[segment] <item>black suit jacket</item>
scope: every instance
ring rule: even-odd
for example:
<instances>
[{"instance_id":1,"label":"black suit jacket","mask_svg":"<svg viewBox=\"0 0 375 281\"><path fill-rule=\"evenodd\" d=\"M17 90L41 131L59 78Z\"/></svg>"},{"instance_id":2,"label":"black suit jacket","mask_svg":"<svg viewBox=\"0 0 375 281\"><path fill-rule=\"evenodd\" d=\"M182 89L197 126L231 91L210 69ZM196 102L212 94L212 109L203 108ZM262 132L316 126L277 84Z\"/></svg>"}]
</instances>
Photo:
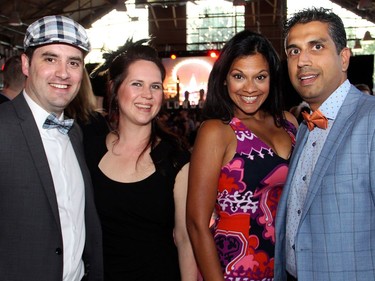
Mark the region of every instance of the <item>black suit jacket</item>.
<instances>
[{"instance_id":1,"label":"black suit jacket","mask_svg":"<svg viewBox=\"0 0 375 281\"><path fill-rule=\"evenodd\" d=\"M56 196L52 177L40 134L31 111L23 95L19 94L14 100L0 105L0 263L0 281L61 281L63 273L63 242ZM82 134L78 125L74 125L69 133L70 139L81 169L85 186L85 208L86 240L83 258L88 271L87 280L98 281L103 279L102 266L102 241L100 224L94 204L91 179L84 158L82 143Z\"/></svg>"},{"instance_id":2,"label":"black suit jacket","mask_svg":"<svg viewBox=\"0 0 375 281\"><path fill-rule=\"evenodd\" d=\"M6 102L10 100L10 99L1 92L0 93L0 104Z\"/></svg>"}]
</instances>

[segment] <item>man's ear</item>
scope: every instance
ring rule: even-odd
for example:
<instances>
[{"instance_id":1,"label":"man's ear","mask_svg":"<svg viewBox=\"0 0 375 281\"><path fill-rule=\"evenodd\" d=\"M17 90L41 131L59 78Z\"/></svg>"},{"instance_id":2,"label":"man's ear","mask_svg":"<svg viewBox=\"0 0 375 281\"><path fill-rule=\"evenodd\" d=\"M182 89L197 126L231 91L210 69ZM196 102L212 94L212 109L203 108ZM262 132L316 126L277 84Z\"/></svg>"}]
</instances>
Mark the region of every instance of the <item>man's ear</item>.
<instances>
[{"instance_id":1,"label":"man's ear","mask_svg":"<svg viewBox=\"0 0 375 281\"><path fill-rule=\"evenodd\" d=\"M27 77L29 76L29 71L30 63L29 58L26 54L22 54L21 57L21 62L22 70L23 74Z\"/></svg>"},{"instance_id":2,"label":"man's ear","mask_svg":"<svg viewBox=\"0 0 375 281\"><path fill-rule=\"evenodd\" d=\"M342 62L342 70L343 72L347 72L349 65L351 54L351 52L349 48L346 47L341 50L340 54Z\"/></svg>"}]
</instances>

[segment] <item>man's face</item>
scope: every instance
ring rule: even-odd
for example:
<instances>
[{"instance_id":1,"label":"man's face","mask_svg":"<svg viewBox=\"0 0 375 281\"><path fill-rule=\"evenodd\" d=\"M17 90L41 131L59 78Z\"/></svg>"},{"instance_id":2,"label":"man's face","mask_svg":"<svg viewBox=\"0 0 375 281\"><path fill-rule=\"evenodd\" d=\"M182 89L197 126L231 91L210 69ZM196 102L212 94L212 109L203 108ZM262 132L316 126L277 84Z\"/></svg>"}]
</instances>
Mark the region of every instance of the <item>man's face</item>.
<instances>
[{"instance_id":1,"label":"man's face","mask_svg":"<svg viewBox=\"0 0 375 281\"><path fill-rule=\"evenodd\" d=\"M28 77L26 83L26 92L33 100L48 112L53 112L59 115L63 112L64 108L74 99L80 87L83 74L84 60L82 51L72 46L64 44L51 44L36 48L30 61L26 55L22 55L22 69L24 74Z\"/></svg>"},{"instance_id":2,"label":"man's face","mask_svg":"<svg viewBox=\"0 0 375 281\"><path fill-rule=\"evenodd\" d=\"M287 55L289 76L292 84L304 100L308 102L313 110L317 109L347 78L347 69L349 64L350 52L348 48L344 48L338 55L334 41L329 34L328 28L328 24L317 21L313 21L305 24L297 24L291 28L286 40L286 51Z\"/></svg>"}]
</instances>

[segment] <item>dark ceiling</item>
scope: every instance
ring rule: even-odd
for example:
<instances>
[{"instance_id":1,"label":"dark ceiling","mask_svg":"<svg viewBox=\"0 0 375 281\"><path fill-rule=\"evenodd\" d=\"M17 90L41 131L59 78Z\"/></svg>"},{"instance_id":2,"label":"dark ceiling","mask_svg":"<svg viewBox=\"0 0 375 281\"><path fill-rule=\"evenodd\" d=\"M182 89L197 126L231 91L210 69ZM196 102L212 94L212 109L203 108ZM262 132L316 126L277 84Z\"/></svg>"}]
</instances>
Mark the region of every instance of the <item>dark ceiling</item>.
<instances>
[{"instance_id":1,"label":"dark ceiling","mask_svg":"<svg viewBox=\"0 0 375 281\"><path fill-rule=\"evenodd\" d=\"M8 43L18 48L22 48L22 42L27 26L36 20L46 15L59 14L65 15L70 17L81 23L83 26L88 27L95 21L106 14L114 8L115 4L116 0L0 0L0 44L4 45ZM9 25L9 20L15 10L19 15L22 22L22 26L15 26Z\"/></svg>"},{"instance_id":2,"label":"dark ceiling","mask_svg":"<svg viewBox=\"0 0 375 281\"><path fill-rule=\"evenodd\" d=\"M350 11L351 11L357 15L373 23L375 23L375 1L373 0L329 0L332 2Z\"/></svg>"},{"instance_id":3,"label":"dark ceiling","mask_svg":"<svg viewBox=\"0 0 375 281\"><path fill-rule=\"evenodd\" d=\"M121 0L0 0L0 45L13 47L14 48L22 49L22 42L26 28L31 23L37 19L46 15L57 14L62 14L73 18L87 28L94 22L115 8L120 9L124 9L126 5L123 5ZM331 0L335 3L374 23L375 23L375 0ZM176 1L166 0L162 1L150 0L128 0L128 3L147 3L151 8L155 5L181 5L187 1ZM22 22L21 26L15 26L9 25L9 21L14 11L18 12ZM244 0L240 1L232 0L238 3L245 3L257 1L271 1L269 0ZM359 4L365 8L363 10L356 9ZM278 0L282 2L287 0Z\"/></svg>"}]
</instances>

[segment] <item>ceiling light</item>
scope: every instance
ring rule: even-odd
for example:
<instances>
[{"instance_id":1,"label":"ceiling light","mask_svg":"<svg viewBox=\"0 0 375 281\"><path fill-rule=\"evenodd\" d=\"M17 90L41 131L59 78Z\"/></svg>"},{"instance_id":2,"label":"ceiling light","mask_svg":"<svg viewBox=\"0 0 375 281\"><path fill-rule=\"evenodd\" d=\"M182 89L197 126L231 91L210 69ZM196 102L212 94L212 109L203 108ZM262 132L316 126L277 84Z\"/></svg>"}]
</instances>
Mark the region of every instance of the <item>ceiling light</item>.
<instances>
[{"instance_id":1,"label":"ceiling light","mask_svg":"<svg viewBox=\"0 0 375 281\"><path fill-rule=\"evenodd\" d=\"M375 39L372 37L370 32L368 31L366 31L363 38L364 41L370 41Z\"/></svg>"},{"instance_id":2,"label":"ceiling light","mask_svg":"<svg viewBox=\"0 0 375 281\"><path fill-rule=\"evenodd\" d=\"M355 39L355 43L353 49L359 50L357 49L362 49L362 47L359 39Z\"/></svg>"},{"instance_id":3,"label":"ceiling light","mask_svg":"<svg viewBox=\"0 0 375 281\"><path fill-rule=\"evenodd\" d=\"M13 11L10 16L8 22L9 25L14 26L21 26L22 24L22 22L19 15L17 11Z\"/></svg>"}]
</instances>

